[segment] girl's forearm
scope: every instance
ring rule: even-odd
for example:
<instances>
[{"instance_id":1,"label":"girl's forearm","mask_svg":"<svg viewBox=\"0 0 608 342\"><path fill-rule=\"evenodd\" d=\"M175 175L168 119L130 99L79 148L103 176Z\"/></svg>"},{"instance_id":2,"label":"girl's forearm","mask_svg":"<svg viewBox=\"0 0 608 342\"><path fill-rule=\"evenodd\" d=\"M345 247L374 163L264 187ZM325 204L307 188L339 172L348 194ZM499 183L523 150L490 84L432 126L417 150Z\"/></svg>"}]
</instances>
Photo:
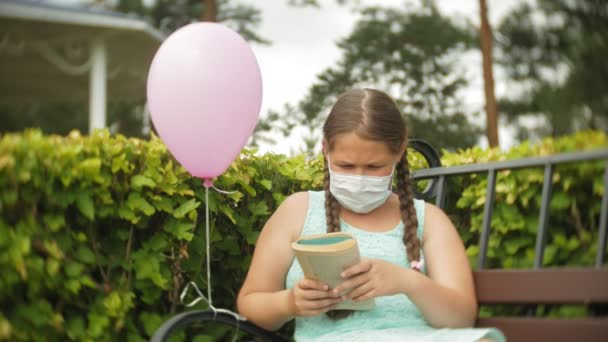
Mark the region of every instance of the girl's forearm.
<instances>
[{"instance_id":1,"label":"girl's forearm","mask_svg":"<svg viewBox=\"0 0 608 342\"><path fill-rule=\"evenodd\" d=\"M240 295L237 300L237 305L239 313L257 325L265 329L272 331L276 330L295 317L292 315L293 310L290 304L292 300L291 298L292 294L290 289L286 289L278 292L258 292Z\"/></svg>"},{"instance_id":2,"label":"girl's forearm","mask_svg":"<svg viewBox=\"0 0 608 342\"><path fill-rule=\"evenodd\" d=\"M423 274L404 269L405 275L399 278L403 280L401 286L402 290L421 311L426 320L434 327L439 328L453 328L470 327L474 325L477 313L477 305L474 298L470 298L454 289L443 286Z\"/></svg>"}]
</instances>

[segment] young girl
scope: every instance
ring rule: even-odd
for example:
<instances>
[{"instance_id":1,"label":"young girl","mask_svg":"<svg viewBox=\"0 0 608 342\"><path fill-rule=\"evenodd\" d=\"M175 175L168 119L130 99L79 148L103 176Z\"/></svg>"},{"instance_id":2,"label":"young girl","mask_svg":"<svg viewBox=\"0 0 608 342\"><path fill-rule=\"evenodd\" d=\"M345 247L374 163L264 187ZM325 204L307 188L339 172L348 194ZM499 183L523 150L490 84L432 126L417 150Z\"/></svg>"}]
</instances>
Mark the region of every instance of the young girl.
<instances>
[{"instance_id":1,"label":"young girl","mask_svg":"<svg viewBox=\"0 0 608 342\"><path fill-rule=\"evenodd\" d=\"M504 336L496 329L473 329L477 311L472 274L461 239L450 221L440 208L413 198L407 158L407 130L399 110L389 96L377 90L351 90L342 95L332 109L323 127L323 152L325 159L325 191L310 191L293 194L285 200L267 222L259 237L247 277L237 299L238 311L252 322L269 330L275 330L292 319L296 320L295 339L321 341L453 341L504 340ZM361 262L344 271L342 284L332 290L322 283L305 278L291 248L291 243L301 236L336 231L349 232L357 239L362 257ZM330 311L340 302L346 300L362 301L375 297L376 306L373 310L348 312ZM397 179L396 194L390 190L394 175Z\"/></svg>"}]
</instances>

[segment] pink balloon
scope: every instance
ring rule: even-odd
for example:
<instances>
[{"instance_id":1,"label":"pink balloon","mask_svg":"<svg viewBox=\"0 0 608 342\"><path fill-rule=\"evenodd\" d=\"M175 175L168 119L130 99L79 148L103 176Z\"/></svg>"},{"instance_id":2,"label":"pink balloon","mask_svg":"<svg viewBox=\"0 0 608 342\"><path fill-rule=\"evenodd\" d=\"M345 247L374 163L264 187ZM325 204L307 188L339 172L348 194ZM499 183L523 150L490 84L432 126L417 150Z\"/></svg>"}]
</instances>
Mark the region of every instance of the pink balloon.
<instances>
[{"instance_id":1,"label":"pink balloon","mask_svg":"<svg viewBox=\"0 0 608 342\"><path fill-rule=\"evenodd\" d=\"M213 23L194 23L183 27L173 33L162 43L153 60L148 74L147 87L148 104L153 122L161 138L178 162L194 176L202 178L216 177L224 172L243 148L254 129L259 114L262 98L262 83L260 70L254 54L244 39L233 31L222 25Z\"/></svg>"}]
</instances>

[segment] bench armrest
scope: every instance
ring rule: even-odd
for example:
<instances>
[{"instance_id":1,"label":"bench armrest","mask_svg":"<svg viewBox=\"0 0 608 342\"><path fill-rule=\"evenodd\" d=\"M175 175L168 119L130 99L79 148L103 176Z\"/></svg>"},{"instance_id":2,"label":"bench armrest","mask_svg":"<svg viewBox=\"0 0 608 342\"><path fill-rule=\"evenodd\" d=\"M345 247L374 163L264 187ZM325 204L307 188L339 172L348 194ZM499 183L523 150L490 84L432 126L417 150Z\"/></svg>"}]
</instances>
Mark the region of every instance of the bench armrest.
<instances>
[{"instance_id":1,"label":"bench armrest","mask_svg":"<svg viewBox=\"0 0 608 342\"><path fill-rule=\"evenodd\" d=\"M170 319L164 322L156 331L150 341L153 342L163 342L167 340L170 335L180 328L185 327L191 324L209 321L217 322L229 325L249 334L257 337L261 337L264 341L281 342L288 341L276 334L261 328L248 321L239 321L233 316L227 313L219 312L215 313L210 310L196 310L181 313L174 316Z\"/></svg>"}]
</instances>

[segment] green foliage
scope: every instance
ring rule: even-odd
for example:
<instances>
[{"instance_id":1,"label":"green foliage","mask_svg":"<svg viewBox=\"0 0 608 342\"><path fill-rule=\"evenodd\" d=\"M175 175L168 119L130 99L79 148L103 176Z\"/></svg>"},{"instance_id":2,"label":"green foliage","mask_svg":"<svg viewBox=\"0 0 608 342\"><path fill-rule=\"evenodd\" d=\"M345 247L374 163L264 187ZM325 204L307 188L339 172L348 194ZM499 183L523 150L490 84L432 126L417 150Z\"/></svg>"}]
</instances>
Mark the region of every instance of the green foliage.
<instances>
[{"instance_id":1,"label":"green foliage","mask_svg":"<svg viewBox=\"0 0 608 342\"><path fill-rule=\"evenodd\" d=\"M186 308L179 303L179 293L189 280L205 288L204 218L205 192L199 179L193 178L171 158L160 139L145 141L110 135L104 130L86 138L74 132L66 136L46 136L35 129L21 134L6 134L0 139L0 269L0 340L25 341L67 340L90 341L146 341L164 320ZM255 242L264 223L286 196L298 191L323 188L323 159L268 154L259 156L245 149L239 157L215 183L217 187L238 192L227 195L209 191L212 291L216 307L235 309L236 295L249 265ZM601 192L601 165L590 163L556 170L547 257L547 264L589 264L593 258L597 239L596 224ZM541 180L538 172L500 174L496 214L490 249L490 266L521 267L530 265L529 251L534 242L534 234ZM571 138L545 142L539 146L522 145L506 153L473 149L454 154L446 153L443 162L448 165L553 153L608 145L606 134L582 133ZM479 175L452 186L451 212L467 245L470 256L474 258L483 200L484 180ZM232 328L206 324L198 340L215 340L233 335ZM414 170L423 166L420 156L409 153ZM193 331L181 331L178 336L194 335ZM288 336L290 326L281 331ZM206 308L201 302L196 309Z\"/></svg>"},{"instance_id":2,"label":"green foliage","mask_svg":"<svg viewBox=\"0 0 608 342\"><path fill-rule=\"evenodd\" d=\"M608 76L608 68L605 61L608 56L608 5L607 1L589 0L570 1L566 0L541 0L534 2L525 2L505 16L497 30L498 62L504 67L514 86L508 96L500 101L501 112L514 122L522 115L534 116L543 118L542 123L537 130L530 130L528 125L521 125L519 135L525 138L531 133L543 136L550 135L556 136L582 129L608 129L608 89L605 80Z\"/></svg>"},{"instance_id":3,"label":"green foliage","mask_svg":"<svg viewBox=\"0 0 608 342\"><path fill-rule=\"evenodd\" d=\"M291 134L290 126L305 126L310 132L305 140L305 151L313 152L319 140L320 131L327 109L331 107L339 95L352 88L370 87L385 91L393 97L401 110L412 125L411 136L433 141L436 147L451 148L468 147L474 145L482 130L465 115L459 91L466 85L465 76L455 68L459 58L477 43L474 31L469 27L463 27L441 14L432 1L422 1L420 6L383 7L357 6L360 16L351 33L337 44L343 54L337 64L321 72L297 108L287 105L282 116L272 111L269 116L284 133ZM269 123L261 122L260 129Z\"/></svg>"},{"instance_id":4,"label":"green foliage","mask_svg":"<svg viewBox=\"0 0 608 342\"><path fill-rule=\"evenodd\" d=\"M204 288L204 218L205 192L200 179L193 178L173 160L160 140L145 141L110 135L104 130L85 138L75 131L65 137L44 135L37 129L20 134L6 134L0 142L0 264L3 270L0 275L0 300L3 310L0 320L0 339L23 340L129 340L146 339L171 314L183 310L178 297L186 282L192 280ZM320 188L322 183L322 159L289 158L279 155L255 156L253 151L243 151L239 158L215 183L217 187L238 191L227 196L211 190L209 196L214 304L219 307L234 308L236 294L247 270L255 242L264 223L286 196L297 191ZM232 334L228 328L217 326L208 335Z\"/></svg>"},{"instance_id":5,"label":"green foliage","mask_svg":"<svg viewBox=\"0 0 608 342\"><path fill-rule=\"evenodd\" d=\"M102 0L105 6L120 12L139 15L151 21L154 26L166 33L170 33L187 24L193 21L200 21L204 13L208 10L205 6L205 1L201 0L185 0L177 2L173 0L158 0L151 2L140 0L124 0L112 1ZM249 41L264 44L270 43L255 32L261 22L261 11L256 7L239 1L229 0L214 0L216 8L216 18L218 22L221 22L232 28Z\"/></svg>"},{"instance_id":6,"label":"green foliage","mask_svg":"<svg viewBox=\"0 0 608 342\"><path fill-rule=\"evenodd\" d=\"M568 266L593 265L596 255L600 205L603 192L602 179L605 162L600 161L559 165L554 169L552 183L552 196L549 209L548 238L544 258L544 266ZM532 267L534 258L534 247L539 219L544 170L540 168L499 171L497 177L495 206L491 224L490 246L486 268L523 268ZM546 156L558 153L578 151L608 146L608 138L605 133L588 131L556 140L546 139L536 145L524 143L505 152L494 149L486 151L476 148L469 149L455 153L446 152L441 161L447 166L531 157ZM482 225L487 183L487 174L477 174L457 177L450 183L447 209L463 237L472 265L476 265L478 252L477 244Z\"/></svg>"}]
</instances>

